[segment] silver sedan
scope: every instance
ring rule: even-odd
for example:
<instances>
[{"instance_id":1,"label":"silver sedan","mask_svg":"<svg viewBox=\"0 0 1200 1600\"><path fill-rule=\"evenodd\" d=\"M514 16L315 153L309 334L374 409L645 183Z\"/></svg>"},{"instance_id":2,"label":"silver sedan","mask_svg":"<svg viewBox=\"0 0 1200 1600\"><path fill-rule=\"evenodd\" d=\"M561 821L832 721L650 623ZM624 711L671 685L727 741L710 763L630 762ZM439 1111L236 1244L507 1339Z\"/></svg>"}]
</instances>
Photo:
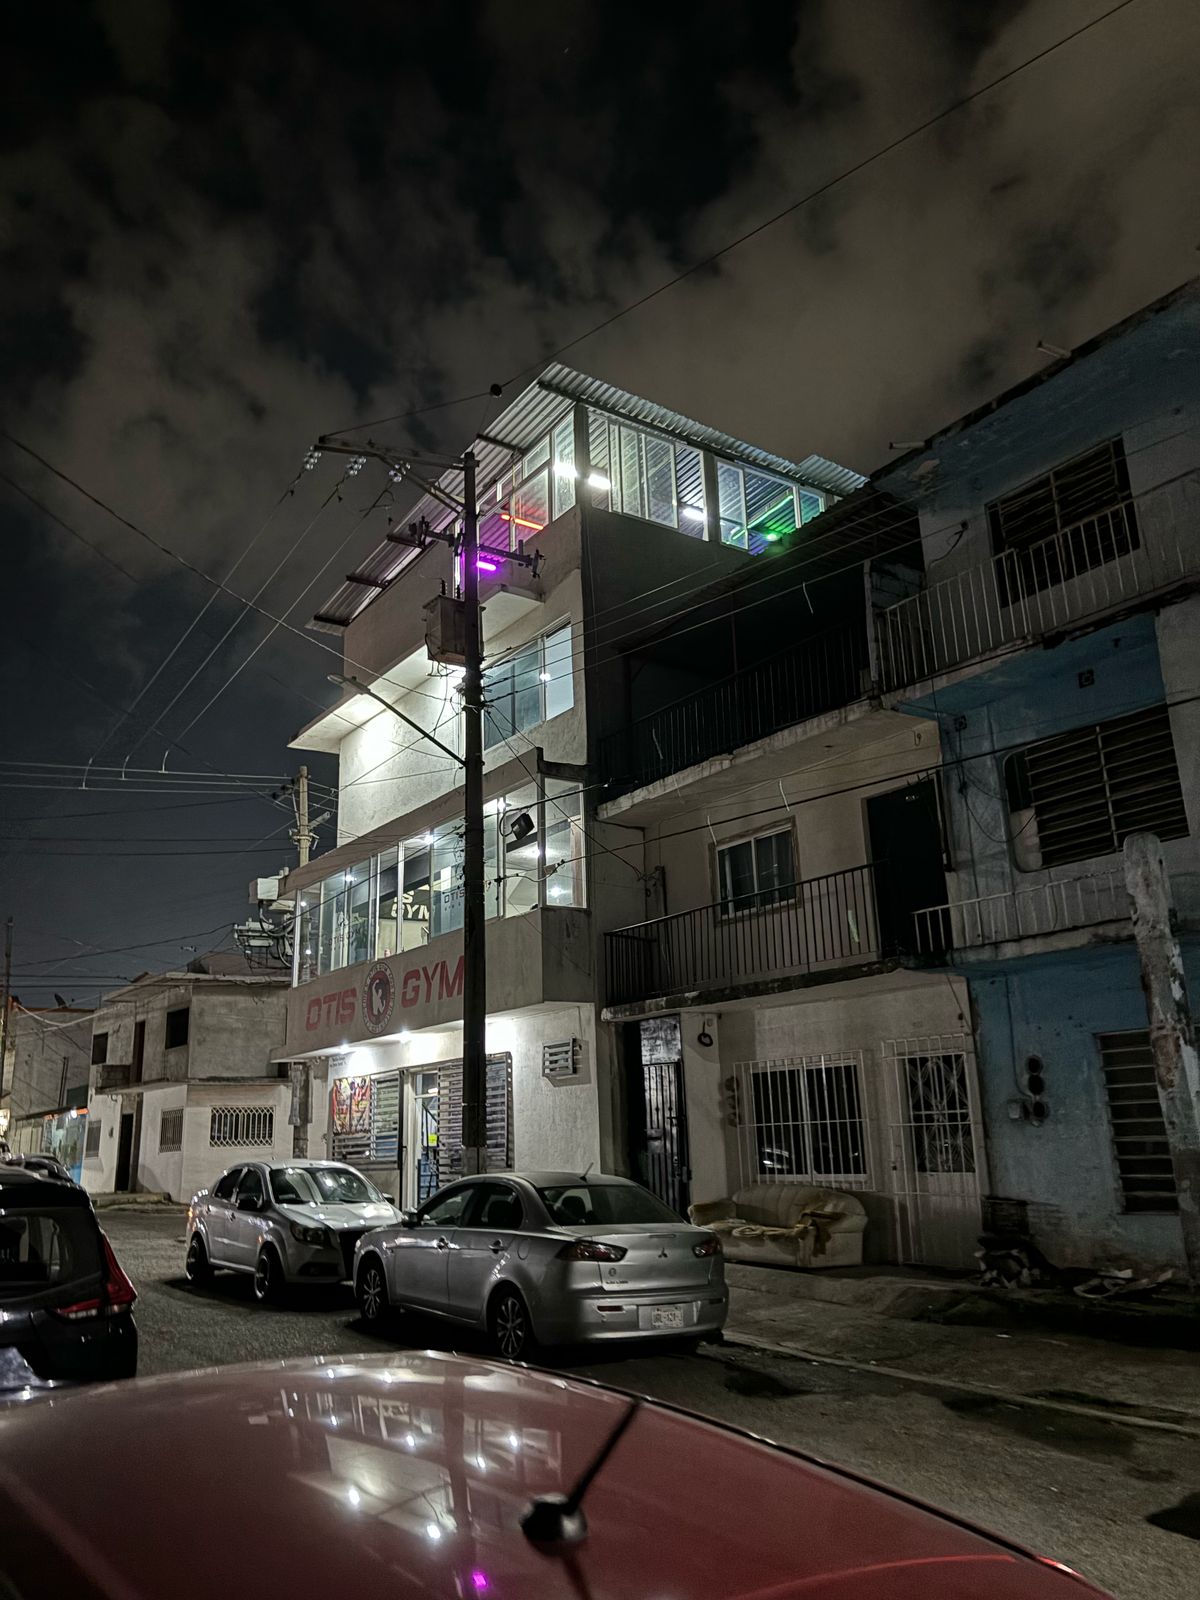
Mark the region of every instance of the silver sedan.
<instances>
[{"instance_id":1,"label":"silver sedan","mask_svg":"<svg viewBox=\"0 0 1200 1600\"><path fill-rule=\"evenodd\" d=\"M354 1251L354 1285L360 1312L367 1325L379 1324L391 1309L413 1309L486 1329L499 1353L513 1359L527 1356L535 1345L671 1337L697 1340L718 1334L727 1316L727 1294L720 1241L711 1231L691 1225L640 1185L612 1175L545 1172L472 1177L453 1183L398 1223L362 1235Z\"/></svg>"},{"instance_id":2,"label":"silver sedan","mask_svg":"<svg viewBox=\"0 0 1200 1600\"><path fill-rule=\"evenodd\" d=\"M193 1285L206 1281L214 1269L223 1268L253 1274L255 1297L260 1301L275 1300L287 1284L335 1283L351 1277L355 1244L365 1231L398 1221L403 1215L364 1176L348 1165L325 1161L294 1160L290 1162L243 1162L229 1168L209 1189L201 1190L193 1199L188 1211L186 1277Z\"/></svg>"}]
</instances>

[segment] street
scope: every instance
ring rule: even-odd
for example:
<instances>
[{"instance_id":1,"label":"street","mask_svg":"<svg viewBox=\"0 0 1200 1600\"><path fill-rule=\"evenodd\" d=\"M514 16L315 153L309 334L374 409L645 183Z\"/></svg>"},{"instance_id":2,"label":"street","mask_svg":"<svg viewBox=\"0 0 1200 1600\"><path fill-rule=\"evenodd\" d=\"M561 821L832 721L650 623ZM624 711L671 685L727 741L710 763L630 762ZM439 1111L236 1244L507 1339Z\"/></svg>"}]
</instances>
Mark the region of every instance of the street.
<instances>
[{"instance_id":1,"label":"street","mask_svg":"<svg viewBox=\"0 0 1200 1600\"><path fill-rule=\"evenodd\" d=\"M1009 1406L989 1397L931 1392L918 1382L837 1365L777 1356L729 1344L690 1355L666 1348L653 1355L609 1353L563 1369L702 1413L870 1476L1076 1567L1122 1600L1192 1600L1200 1590L1200 1438L1045 1409ZM120 1259L139 1289L140 1375L244 1361L352 1353L411 1344L482 1351L482 1340L430 1322L396 1324L385 1343L362 1329L348 1289L293 1298L281 1308L261 1308L253 1302L249 1278L222 1274L204 1291L189 1290L182 1276L184 1218L179 1212L112 1212L103 1219Z\"/></svg>"}]
</instances>

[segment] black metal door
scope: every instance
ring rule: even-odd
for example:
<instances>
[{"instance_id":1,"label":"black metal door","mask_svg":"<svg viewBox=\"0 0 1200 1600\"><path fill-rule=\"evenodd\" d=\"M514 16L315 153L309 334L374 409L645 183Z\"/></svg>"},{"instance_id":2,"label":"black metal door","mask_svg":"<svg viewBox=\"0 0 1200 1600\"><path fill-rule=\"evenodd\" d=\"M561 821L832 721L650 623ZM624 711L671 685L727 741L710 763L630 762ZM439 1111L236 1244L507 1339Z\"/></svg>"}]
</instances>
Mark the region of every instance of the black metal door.
<instances>
[{"instance_id":1,"label":"black metal door","mask_svg":"<svg viewBox=\"0 0 1200 1600\"><path fill-rule=\"evenodd\" d=\"M676 1017L650 1019L639 1025L641 1100L636 1154L639 1175L648 1188L672 1208L685 1215L690 1197L690 1165L685 1094L683 1081L679 1021Z\"/></svg>"},{"instance_id":2,"label":"black metal door","mask_svg":"<svg viewBox=\"0 0 1200 1600\"><path fill-rule=\"evenodd\" d=\"M876 865L877 912L881 946L885 954L913 952L917 947L914 913L942 905L946 899L945 870L937 794L933 780L927 779L868 798L866 805L872 858ZM946 942L939 926L925 932L924 953L929 953Z\"/></svg>"},{"instance_id":3,"label":"black metal door","mask_svg":"<svg viewBox=\"0 0 1200 1600\"><path fill-rule=\"evenodd\" d=\"M118 1140L118 1150L114 1189L118 1192L130 1191L134 1125L134 1114L124 1112L121 1116Z\"/></svg>"}]
</instances>

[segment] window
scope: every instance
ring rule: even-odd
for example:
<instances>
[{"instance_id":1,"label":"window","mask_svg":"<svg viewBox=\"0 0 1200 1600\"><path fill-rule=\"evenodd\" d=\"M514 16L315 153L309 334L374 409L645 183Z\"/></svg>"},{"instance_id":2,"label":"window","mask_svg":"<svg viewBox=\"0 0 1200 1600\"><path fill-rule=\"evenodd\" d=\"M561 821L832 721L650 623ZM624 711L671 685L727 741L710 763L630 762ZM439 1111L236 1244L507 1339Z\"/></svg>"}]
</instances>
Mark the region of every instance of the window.
<instances>
[{"instance_id":1,"label":"window","mask_svg":"<svg viewBox=\"0 0 1200 1600\"><path fill-rule=\"evenodd\" d=\"M547 778L545 806L545 845L542 862L546 884L546 904L556 906L580 906L584 904L584 863L586 842L581 815L582 795L578 783Z\"/></svg>"},{"instance_id":2,"label":"window","mask_svg":"<svg viewBox=\"0 0 1200 1600\"><path fill-rule=\"evenodd\" d=\"M182 1145L183 1117L183 1108L180 1107L163 1111L160 1116L158 1149L160 1153L180 1152Z\"/></svg>"},{"instance_id":3,"label":"window","mask_svg":"<svg viewBox=\"0 0 1200 1600\"><path fill-rule=\"evenodd\" d=\"M332 1154L339 1160L384 1163L395 1167L398 1155L400 1100L400 1075L398 1071L372 1075L334 1078L331 1090L330 1130L332 1137Z\"/></svg>"},{"instance_id":4,"label":"window","mask_svg":"<svg viewBox=\"0 0 1200 1600\"><path fill-rule=\"evenodd\" d=\"M473 1193L472 1185L464 1185L436 1198L421 1211L418 1225L425 1226L450 1228L458 1226L462 1220L467 1204Z\"/></svg>"},{"instance_id":5,"label":"window","mask_svg":"<svg viewBox=\"0 0 1200 1600\"><path fill-rule=\"evenodd\" d=\"M999 568L1003 597L1008 604L1022 595L1039 592L1127 554L1140 546L1122 441L1118 439L1107 442L992 503L988 508L993 551L1004 558Z\"/></svg>"},{"instance_id":6,"label":"window","mask_svg":"<svg viewBox=\"0 0 1200 1600\"><path fill-rule=\"evenodd\" d=\"M1160 705L1041 741L1010 757L1005 768L1016 861L1024 871L1084 860L1118 851L1127 834L1148 829L1163 839L1186 837L1188 829L1167 706Z\"/></svg>"},{"instance_id":7,"label":"window","mask_svg":"<svg viewBox=\"0 0 1200 1600\"><path fill-rule=\"evenodd\" d=\"M793 900L795 896L795 870L791 830L788 829L718 848L719 915L730 916Z\"/></svg>"},{"instance_id":8,"label":"window","mask_svg":"<svg viewBox=\"0 0 1200 1600\"><path fill-rule=\"evenodd\" d=\"M922 1174L970 1173L975 1171L974 1137L972 1125L965 1055L952 1053L904 1057L910 1132L915 1170Z\"/></svg>"},{"instance_id":9,"label":"window","mask_svg":"<svg viewBox=\"0 0 1200 1600\"><path fill-rule=\"evenodd\" d=\"M109 1036L107 1032L93 1034L91 1045L91 1061L93 1065L107 1063L108 1043Z\"/></svg>"},{"instance_id":10,"label":"window","mask_svg":"<svg viewBox=\"0 0 1200 1600\"><path fill-rule=\"evenodd\" d=\"M590 411L589 432L593 504L670 527L694 537L704 537L706 520L701 452L694 447Z\"/></svg>"},{"instance_id":11,"label":"window","mask_svg":"<svg viewBox=\"0 0 1200 1600\"><path fill-rule=\"evenodd\" d=\"M260 1208L264 1205L266 1197L262 1175L256 1167L246 1167L238 1185L235 1197L235 1206L247 1197L253 1199Z\"/></svg>"},{"instance_id":12,"label":"window","mask_svg":"<svg viewBox=\"0 0 1200 1600\"><path fill-rule=\"evenodd\" d=\"M232 1200L239 1179L243 1169L238 1166L227 1171L218 1181L213 1189L213 1198L220 1200Z\"/></svg>"},{"instance_id":13,"label":"window","mask_svg":"<svg viewBox=\"0 0 1200 1600\"><path fill-rule=\"evenodd\" d=\"M100 1235L88 1209L63 1207L51 1212L10 1210L0 1217L0 1298L94 1278L98 1283L102 1273Z\"/></svg>"},{"instance_id":14,"label":"window","mask_svg":"<svg viewBox=\"0 0 1200 1600\"><path fill-rule=\"evenodd\" d=\"M803 489L786 479L726 461L717 461L717 474L721 542L756 554L779 542L823 509L824 499L815 491Z\"/></svg>"},{"instance_id":15,"label":"window","mask_svg":"<svg viewBox=\"0 0 1200 1600\"><path fill-rule=\"evenodd\" d=\"M679 1215L649 1191L636 1184L580 1183L542 1188L538 1191L553 1222L561 1226L679 1223Z\"/></svg>"},{"instance_id":16,"label":"window","mask_svg":"<svg viewBox=\"0 0 1200 1600\"><path fill-rule=\"evenodd\" d=\"M274 1109L269 1106L215 1106L211 1108L210 1129L210 1146L252 1147L272 1145L274 1136Z\"/></svg>"},{"instance_id":17,"label":"window","mask_svg":"<svg viewBox=\"0 0 1200 1600\"><path fill-rule=\"evenodd\" d=\"M103 1124L99 1118L89 1118L86 1136L85 1153L85 1159L92 1160L99 1158Z\"/></svg>"},{"instance_id":18,"label":"window","mask_svg":"<svg viewBox=\"0 0 1200 1600\"><path fill-rule=\"evenodd\" d=\"M270 1172L270 1183L275 1202L282 1204L310 1205L379 1203L383 1198L378 1190L357 1172L348 1167L288 1167Z\"/></svg>"},{"instance_id":19,"label":"window","mask_svg":"<svg viewBox=\"0 0 1200 1600\"><path fill-rule=\"evenodd\" d=\"M573 671L570 623L530 643L510 658L485 671L483 684L486 710L484 734L485 749L491 749L516 733L528 730L571 708L573 704Z\"/></svg>"},{"instance_id":20,"label":"window","mask_svg":"<svg viewBox=\"0 0 1200 1600\"><path fill-rule=\"evenodd\" d=\"M867 1176L866 1132L863 1122L857 1061L825 1056L750 1064L743 1113L750 1112L749 1152L755 1165L755 1177L763 1179L844 1179Z\"/></svg>"},{"instance_id":21,"label":"window","mask_svg":"<svg viewBox=\"0 0 1200 1600\"><path fill-rule=\"evenodd\" d=\"M1148 1030L1097 1035L1118 1179L1125 1212L1173 1212L1178 1210L1177 1191Z\"/></svg>"},{"instance_id":22,"label":"window","mask_svg":"<svg viewBox=\"0 0 1200 1600\"><path fill-rule=\"evenodd\" d=\"M165 1048L170 1049L187 1045L189 1036L189 1007L184 1007L167 1011L165 1025Z\"/></svg>"},{"instance_id":23,"label":"window","mask_svg":"<svg viewBox=\"0 0 1200 1600\"><path fill-rule=\"evenodd\" d=\"M466 1218L466 1225L484 1230L512 1231L519 1230L523 1223L523 1208L519 1196L508 1184L487 1183L474 1186L475 1199Z\"/></svg>"}]
</instances>

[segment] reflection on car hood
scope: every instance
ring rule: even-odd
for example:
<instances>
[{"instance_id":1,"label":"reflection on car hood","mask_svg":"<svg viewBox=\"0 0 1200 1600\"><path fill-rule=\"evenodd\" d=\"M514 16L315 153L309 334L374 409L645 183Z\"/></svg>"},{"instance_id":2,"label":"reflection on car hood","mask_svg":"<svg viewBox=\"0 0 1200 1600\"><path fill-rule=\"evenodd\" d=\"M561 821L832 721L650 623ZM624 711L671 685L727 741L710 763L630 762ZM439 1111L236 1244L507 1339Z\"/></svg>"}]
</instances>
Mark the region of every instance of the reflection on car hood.
<instances>
[{"instance_id":1,"label":"reflection on car hood","mask_svg":"<svg viewBox=\"0 0 1200 1600\"><path fill-rule=\"evenodd\" d=\"M318 1206L296 1205L281 1205L276 1208L287 1220L311 1226L323 1224L335 1229L368 1229L386 1226L400 1220L401 1214L391 1203L382 1202L323 1204Z\"/></svg>"},{"instance_id":2,"label":"reflection on car hood","mask_svg":"<svg viewBox=\"0 0 1200 1600\"><path fill-rule=\"evenodd\" d=\"M836 1471L646 1402L598 1473L584 1501L589 1535L572 1554L573 1571L526 1541L519 1524L534 1495L568 1492L628 1412L629 1397L518 1366L415 1352L219 1369L129 1383L0 1415L0 1525L6 1529L6 1550L37 1576L24 1600L69 1592L55 1557L68 1527L73 1570L104 1573L104 1591L134 1600L212 1600L212 1565L187 1558L199 1529L218 1531L226 1570L271 1571L273 1593L312 1595L525 1597L534 1600L671 1595L676 1600L713 1600L768 1591L828 1600L899 1600L935 1586L940 1600L1083 1600L1087 1588L1003 1544ZM63 1516L63 1484L88 1484Z\"/></svg>"}]
</instances>

